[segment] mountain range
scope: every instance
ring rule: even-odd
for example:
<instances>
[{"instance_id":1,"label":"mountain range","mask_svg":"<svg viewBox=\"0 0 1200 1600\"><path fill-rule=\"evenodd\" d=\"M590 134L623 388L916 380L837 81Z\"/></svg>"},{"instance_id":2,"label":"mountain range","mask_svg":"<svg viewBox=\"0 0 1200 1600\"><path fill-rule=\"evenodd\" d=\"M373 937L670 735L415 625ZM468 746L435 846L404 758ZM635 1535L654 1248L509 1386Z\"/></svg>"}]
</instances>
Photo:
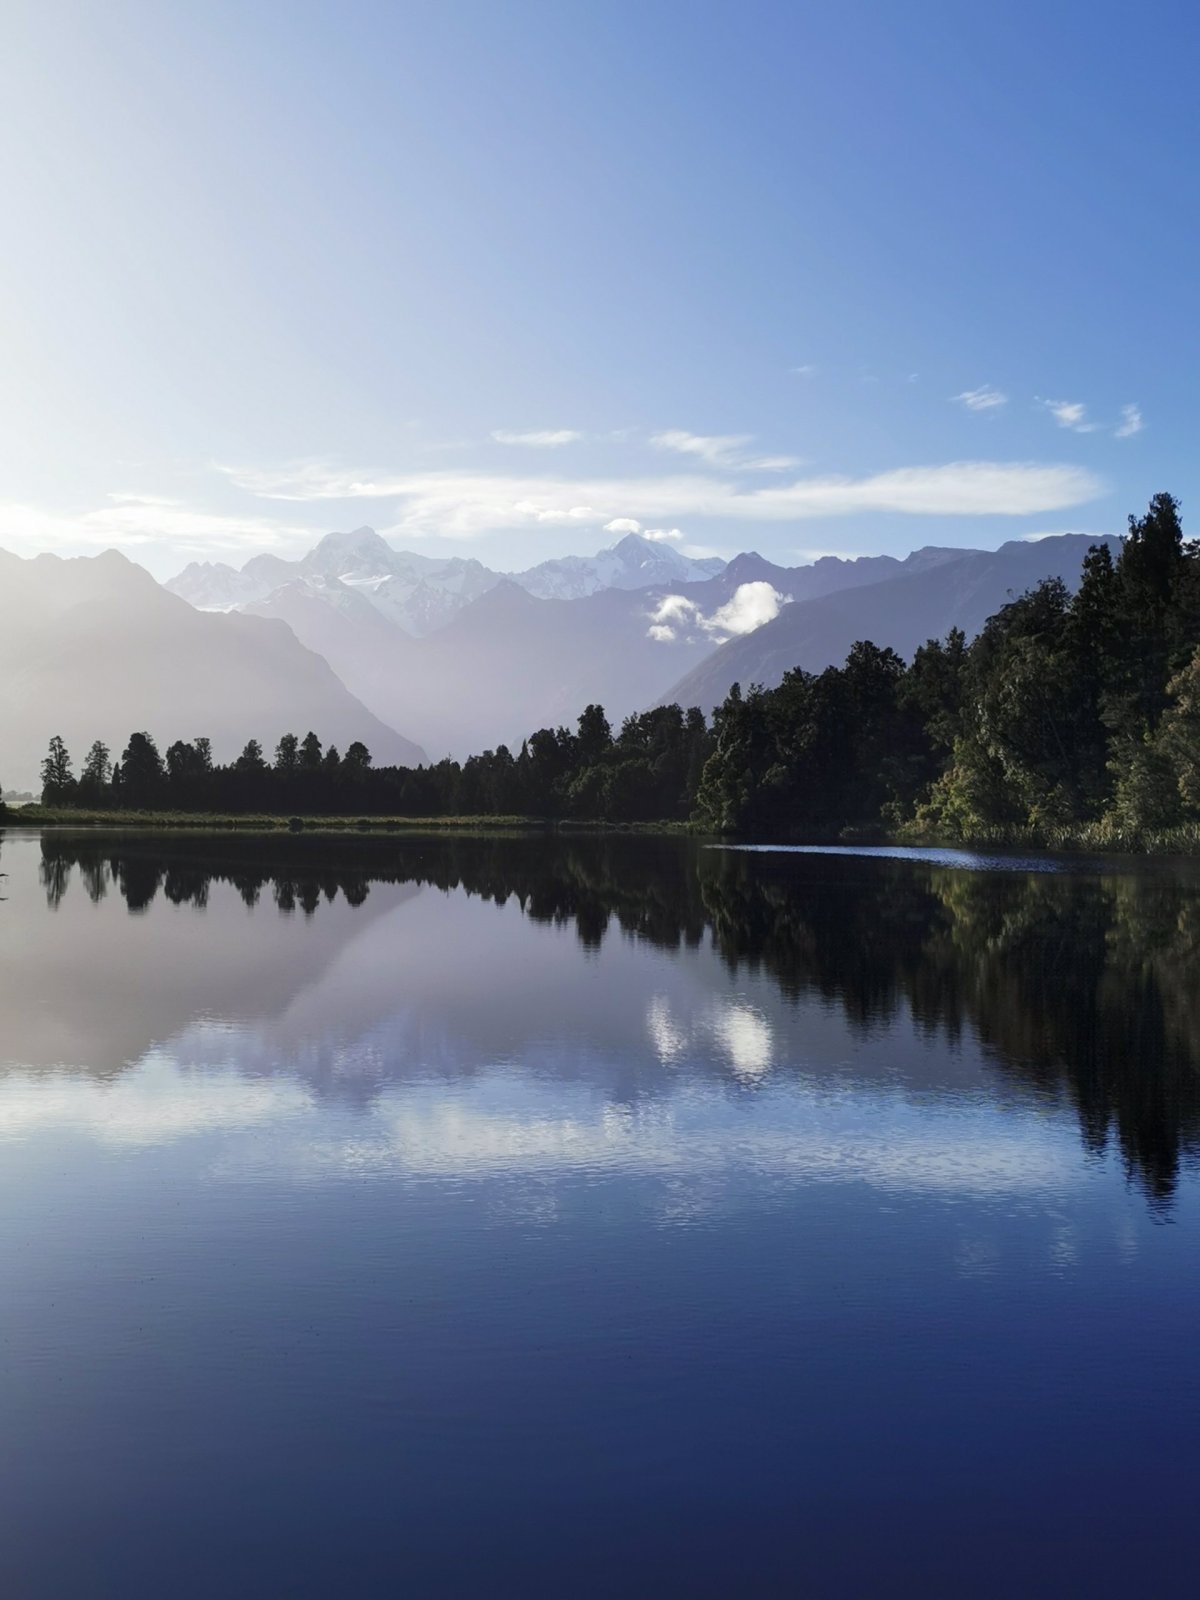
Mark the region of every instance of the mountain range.
<instances>
[{"instance_id":1,"label":"mountain range","mask_svg":"<svg viewBox=\"0 0 1200 1600\"><path fill-rule=\"evenodd\" d=\"M369 527L326 536L298 562L259 555L241 568L194 564L167 586L197 604L225 604L243 582L253 587L236 607L247 614L284 621L380 719L418 741L433 756L466 754L505 743L515 748L536 727L573 722L585 704L598 700L614 721L657 702L677 699L710 712L734 681L774 684L794 664L814 670L842 661L856 638L869 637L909 655L917 645L958 625L971 635L1014 593L1053 573L1075 583L1090 538L1081 534L1009 543L996 552L926 546L905 557L822 558L811 564L785 568L749 551L730 560L693 561L666 542L631 533L593 557L566 557L508 576L461 557L442 559L395 550Z\"/></svg>"},{"instance_id":2,"label":"mountain range","mask_svg":"<svg viewBox=\"0 0 1200 1600\"><path fill-rule=\"evenodd\" d=\"M225 563L192 563L165 586L201 610L229 610L267 602L281 587L314 587L329 601L335 584L360 592L400 630L420 638L449 622L457 612L500 583L509 582L542 599L578 599L606 589L634 590L657 585L700 581L724 570L721 558L690 559L663 542L632 534L593 557L569 556L548 560L517 574L494 571L473 558L441 558L393 549L375 530L364 526L349 532L328 534L303 558L290 562L270 554L253 557L239 570Z\"/></svg>"},{"instance_id":3,"label":"mountain range","mask_svg":"<svg viewBox=\"0 0 1200 1600\"><path fill-rule=\"evenodd\" d=\"M841 662L856 639L867 638L905 654L956 625L972 637L991 613L1044 577L1058 576L1074 587L1091 537L1072 534L1008 543L993 551L925 546L906 557L825 558L805 566L778 566L755 552L695 562L666 542L632 534L593 557L566 557L508 576L463 557L442 558L395 550L370 528L328 535L298 561L263 553L237 567L196 562L164 586L116 552L71 561L45 555L26 562L0 551L0 775L6 784L31 784L49 733L61 732L78 759L96 736L118 749L136 726L166 741L207 733L224 760L254 736L269 746L283 731L314 731L340 746L362 738L378 762L406 764L519 743L535 728L573 722L588 702L602 703L612 720L672 699L710 712L734 683L774 685L794 665L815 671Z\"/></svg>"}]
</instances>

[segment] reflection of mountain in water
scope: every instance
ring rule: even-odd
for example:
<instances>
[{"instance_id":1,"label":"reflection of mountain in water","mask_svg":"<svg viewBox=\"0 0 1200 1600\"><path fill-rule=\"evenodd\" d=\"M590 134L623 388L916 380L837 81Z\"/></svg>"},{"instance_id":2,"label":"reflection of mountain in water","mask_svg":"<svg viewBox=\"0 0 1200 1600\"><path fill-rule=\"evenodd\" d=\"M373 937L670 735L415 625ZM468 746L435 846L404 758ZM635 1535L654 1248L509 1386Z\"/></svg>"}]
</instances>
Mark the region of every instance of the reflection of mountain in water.
<instances>
[{"instance_id":1,"label":"reflection of mountain in water","mask_svg":"<svg viewBox=\"0 0 1200 1600\"><path fill-rule=\"evenodd\" d=\"M990 1060L1035 1094L1071 1097L1087 1147L1098 1151L1114 1135L1130 1169L1157 1200L1171 1195L1181 1160L1200 1149L1200 1006L1195 981L1200 943L1200 906L1194 889L1160 870L1110 875L956 871L898 860L740 855L671 842L631 839L307 837L274 836L106 837L62 834L43 837L39 872L48 904L61 908L118 894L133 913L158 905L206 907L214 885L230 885L246 906L270 902L314 927L307 963L298 956L289 1004L325 962L362 968L372 948L372 920L422 887L519 905L525 922L572 928L585 950L596 951L618 931L661 950L712 948L731 975L765 975L781 1002L832 1002L858 1037L884 1033L908 1013L930 1038L977 1037ZM461 955L454 937L444 932L445 948L409 952L414 993L428 986ZM498 1049L520 1046L520 1029L503 1015L498 974L489 997ZM362 980L375 1012L385 1016L390 990L383 971ZM260 926L235 927L230 935L262 943ZM432 905L423 900L407 926L433 920ZM331 933L320 957L318 925L328 917ZM472 973L459 971L453 981L471 985Z\"/></svg>"}]
</instances>

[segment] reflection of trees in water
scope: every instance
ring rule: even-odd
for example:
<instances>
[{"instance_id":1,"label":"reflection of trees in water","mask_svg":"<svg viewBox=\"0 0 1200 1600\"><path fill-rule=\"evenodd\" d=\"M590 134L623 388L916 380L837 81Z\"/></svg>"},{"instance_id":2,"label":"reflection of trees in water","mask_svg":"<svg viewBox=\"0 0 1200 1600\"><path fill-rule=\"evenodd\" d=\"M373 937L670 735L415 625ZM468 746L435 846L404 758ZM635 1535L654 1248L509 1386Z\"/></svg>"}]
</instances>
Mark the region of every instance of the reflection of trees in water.
<instances>
[{"instance_id":1,"label":"reflection of trees in water","mask_svg":"<svg viewBox=\"0 0 1200 1600\"><path fill-rule=\"evenodd\" d=\"M463 890L503 906L511 898L535 922L574 927L585 948L597 949L613 928L667 949L698 945L706 935L730 969L762 971L790 998L815 994L841 1006L851 1026L872 1031L909 1012L919 1028L955 1039L969 1027L998 1064L1053 1097L1070 1096L1087 1147L1098 1152L1115 1135L1126 1163L1158 1204L1170 1198L1182 1159L1200 1150L1200 898L1165 874L971 873L877 858L749 855L701 850L677 841L557 837L323 838L211 836L171 839L44 836L41 877L51 906L61 903L76 865L93 900L114 889L136 913L161 894L173 904L205 905L213 881L230 883L251 907L268 896L282 913L311 915L340 894L353 906L363 902L373 881Z\"/></svg>"},{"instance_id":2,"label":"reflection of trees in water","mask_svg":"<svg viewBox=\"0 0 1200 1600\"><path fill-rule=\"evenodd\" d=\"M1099 1152L1114 1133L1125 1161L1155 1201L1171 1196L1182 1158L1200 1152L1200 1004L1195 983L1200 955L1200 905L1194 892L1159 875L1096 876L948 871L898 862L824 859L818 869L727 855L705 877L705 899L720 951L732 965L756 964L773 975L787 995L814 991L841 1002L850 1021L864 1027L887 1022L906 1006L919 1026L955 1037L969 1025L996 1062L1054 1096L1066 1091L1078 1111L1084 1144Z\"/></svg>"},{"instance_id":3,"label":"reflection of trees in water","mask_svg":"<svg viewBox=\"0 0 1200 1600\"><path fill-rule=\"evenodd\" d=\"M360 849L343 861L331 861L328 842L309 841L280 850L278 841L252 837L231 842L214 839L164 842L161 838L97 838L43 835L41 879L51 910L61 904L77 865L83 887L95 903L115 888L133 914L145 911L161 893L169 903L205 908L213 882L231 884L249 908L257 905L266 890L280 911L313 914L323 899L330 903L340 894L354 907L365 901L371 880L406 881L411 875L364 863Z\"/></svg>"}]
</instances>

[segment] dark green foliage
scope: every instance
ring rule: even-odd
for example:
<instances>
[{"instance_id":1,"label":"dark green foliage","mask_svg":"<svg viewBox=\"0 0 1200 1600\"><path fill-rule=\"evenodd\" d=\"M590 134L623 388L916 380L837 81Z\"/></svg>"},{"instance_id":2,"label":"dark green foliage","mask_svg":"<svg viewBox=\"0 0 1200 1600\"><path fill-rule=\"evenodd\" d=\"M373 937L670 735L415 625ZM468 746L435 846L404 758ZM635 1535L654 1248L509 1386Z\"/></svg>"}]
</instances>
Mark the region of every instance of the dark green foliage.
<instances>
[{"instance_id":1,"label":"dark green foliage","mask_svg":"<svg viewBox=\"0 0 1200 1600\"><path fill-rule=\"evenodd\" d=\"M75 802L77 787L73 776L71 759L62 738L56 734L50 739L47 756L43 759L41 771L42 781L42 803L48 805L69 805Z\"/></svg>"},{"instance_id":2,"label":"dark green foliage","mask_svg":"<svg viewBox=\"0 0 1200 1600\"><path fill-rule=\"evenodd\" d=\"M101 741L97 739L91 747L85 760L79 781L78 800L81 805L92 806L102 803L112 776L112 765L109 748Z\"/></svg>"},{"instance_id":3,"label":"dark green foliage","mask_svg":"<svg viewBox=\"0 0 1200 1600\"><path fill-rule=\"evenodd\" d=\"M122 804L136 808L149 809L162 804L167 793L166 774L163 762L153 738L145 732L138 732L131 735L127 746L123 753L120 768L120 787Z\"/></svg>"}]
</instances>

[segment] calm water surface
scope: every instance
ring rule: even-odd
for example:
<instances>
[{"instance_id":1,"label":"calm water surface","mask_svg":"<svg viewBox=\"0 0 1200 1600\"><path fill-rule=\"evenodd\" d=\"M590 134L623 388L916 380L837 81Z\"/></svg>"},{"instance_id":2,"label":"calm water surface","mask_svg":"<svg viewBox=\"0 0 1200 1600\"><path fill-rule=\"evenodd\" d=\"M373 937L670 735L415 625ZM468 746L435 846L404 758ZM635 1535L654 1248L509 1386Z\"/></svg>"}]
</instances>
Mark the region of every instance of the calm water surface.
<instances>
[{"instance_id":1,"label":"calm water surface","mask_svg":"<svg viewBox=\"0 0 1200 1600\"><path fill-rule=\"evenodd\" d=\"M6 1597L625 1595L1129 1595L1193 1589L1200 1457L1200 883L1183 868L1063 870L1058 863L709 850L646 841L123 837L7 832L0 849L0 1453L0 1551Z\"/></svg>"}]
</instances>

